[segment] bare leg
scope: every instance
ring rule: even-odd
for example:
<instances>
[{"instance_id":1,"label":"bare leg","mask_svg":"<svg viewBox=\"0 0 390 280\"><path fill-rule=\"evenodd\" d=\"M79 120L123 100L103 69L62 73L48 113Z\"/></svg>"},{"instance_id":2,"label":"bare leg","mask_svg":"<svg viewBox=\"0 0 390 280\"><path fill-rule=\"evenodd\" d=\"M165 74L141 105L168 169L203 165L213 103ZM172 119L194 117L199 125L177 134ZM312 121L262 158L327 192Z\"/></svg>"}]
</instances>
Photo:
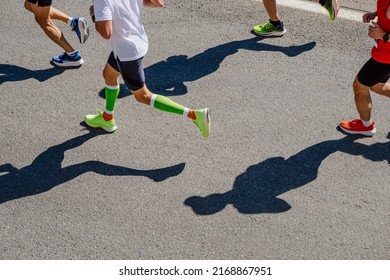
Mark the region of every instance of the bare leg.
<instances>
[{"instance_id":1,"label":"bare leg","mask_svg":"<svg viewBox=\"0 0 390 280\"><path fill-rule=\"evenodd\" d=\"M103 75L106 85L112 86L116 86L119 85L119 80L120 73L118 72L112 67L107 63L103 71Z\"/></svg>"},{"instance_id":2,"label":"bare leg","mask_svg":"<svg viewBox=\"0 0 390 280\"><path fill-rule=\"evenodd\" d=\"M49 5L49 7L40 7L36 4L34 5L26 1L25 8L34 14L36 22L37 22L49 38L59 46L65 50L66 52L70 52L75 51L69 43L68 43L60 29L55 25L51 19L52 9ZM55 9L53 13L56 19L60 19L66 21L67 16Z\"/></svg>"},{"instance_id":3,"label":"bare leg","mask_svg":"<svg viewBox=\"0 0 390 280\"><path fill-rule=\"evenodd\" d=\"M53 19L58 20L59 20L65 23L68 23L70 16L69 16L55 8L51 6L49 17ZM24 4L25 9L33 13L32 6L35 5L31 3L26 0Z\"/></svg>"},{"instance_id":4,"label":"bare leg","mask_svg":"<svg viewBox=\"0 0 390 280\"><path fill-rule=\"evenodd\" d=\"M276 4L276 0L263 0L263 3L266 10L268 14L270 20L275 21L279 21L280 19L280 18L277 11Z\"/></svg>"},{"instance_id":5,"label":"bare leg","mask_svg":"<svg viewBox=\"0 0 390 280\"><path fill-rule=\"evenodd\" d=\"M365 121L369 121L371 118L372 103L369 86L367 87L363 85L355 78L354 83L353 81L353 86L355 97L355 104L361 119Z\"/></svg>"},{"instance_id":6,"label":"bare leg","mask_svg":"<svg viewBox=\"0 0 390 280\"><path fill-rule=\"evenodd\" d=\"M51 7L50 12L50 18L52 19L61 21L67 24L70 18L70 16L69 16L64 13L53 7Z\"/></svg>"},{"instance_id":7,"label":"bare leg","mask_svg":"<svg viewBox=\"0 0 390 280\"><path fill-rule=\"evenodd\" d=\"M145 84L141 89L134 91L132 91L132 93L137 101L144 104L149 105L150 105L152 96L153 95L146 86Z\"/></svg>"},{"instance_id":8,"label":"bare leg","mask_svg":"<svg viewBox=\"0 0 390 280\"><path fill-rule=\"evenodd\" d=\"M371 87L370 89L375 92L381 95L388 97L390 97L390 83L388 82L384 83L379 83Z\"/></svg>"},{"instance_id":9,"label":"bare leg","mask_svg":"<svg viewBox=\"0 0 390 280\"><path fill-rule=\"evenodd\" d=\"M119 80L120 72L117 71L107 63L103 71L103 75L106 85L111 86L115 86L119 85ZM153 94L147 87L145 84L143 87L137 90L132 91L132 93L137 101L144 104L149 105L150 105Z\"/></svg>"}]
</instances>

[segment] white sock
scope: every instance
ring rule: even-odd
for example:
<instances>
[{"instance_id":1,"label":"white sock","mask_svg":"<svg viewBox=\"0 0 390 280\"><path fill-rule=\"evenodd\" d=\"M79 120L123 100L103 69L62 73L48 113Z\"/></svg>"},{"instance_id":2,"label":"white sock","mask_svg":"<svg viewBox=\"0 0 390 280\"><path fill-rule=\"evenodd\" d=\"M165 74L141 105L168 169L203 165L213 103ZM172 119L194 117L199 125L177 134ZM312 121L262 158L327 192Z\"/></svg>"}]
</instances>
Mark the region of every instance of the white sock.
<instances>
[{"instance_id":1,"label":"white sock","mask_svg":"<svg viewBox=\"0 0 390 280\"><path fill-rule=\"evenodd\" d=\"M76 53L76 51L71 51L73 52L65 52L70 56L74 56Z\"/></svg>"},{"instance_id":2,"label":"white sock","mask_svg":"<svg viewBox=\"0 0 390 280\"><path fill-rule=\"evenodd\" d=\"M74 18L70 18L67 23L70 27L73 19Z\"/></svg>"},{"instance_id":3,"label":"white sock","mask_svg":"<svg viewBox=\"0 0 390 280\"><path fill-rule=\"evenodd\" d=\"M185 107L184 108L183 116L187 117L189 112L189 108Z\"/></svg>"},{"instance_id":4,"label":"white sock","mask_svg":"<svg viewBox=\"0 0 390 280\"><path fill-rule=\"evenodd\" d=\"M371 119L367 121L362 120L363 125L366 127L368 127L372 125L372 120Z\"/></svg>"},{"instance_id":5,"label":"white sock","mask_svg":"<svg viewBox=\"0 0 390 280\"><path fill-rule=\"evenodd\" d=\"M113 115L114 113L114 111L110 111L106 109L105 108L104 112L109 115Z\"/></svg>"}]
</instances>

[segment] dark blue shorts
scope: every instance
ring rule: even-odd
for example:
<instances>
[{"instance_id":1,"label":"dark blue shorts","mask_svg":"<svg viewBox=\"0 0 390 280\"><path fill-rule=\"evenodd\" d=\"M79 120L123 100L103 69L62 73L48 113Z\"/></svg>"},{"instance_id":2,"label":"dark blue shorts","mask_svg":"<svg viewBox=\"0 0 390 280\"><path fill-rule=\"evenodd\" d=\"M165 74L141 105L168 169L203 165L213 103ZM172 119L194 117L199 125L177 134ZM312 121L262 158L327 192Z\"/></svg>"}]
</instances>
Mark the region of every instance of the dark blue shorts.
<instances>
[{"instance_id":1,"label":"dark blue shorts","mask_svg":"<svg viewBox=\"0 0 390 280\"><path fill-rule=\"evenodd\" d=\"M360 83L365 86L370 87L371 87L379 83L386 83L390 77L390 64L386 64L378 62L372 58L371 59L367 61L357 75L357 78Z\"/></svg>"},{"instance_id":2,"label":"dark blue shorts","mask_svg":"<svg viewBox=\"0 0 390 280\"><path fill-rule=\"evenodd\" d=\"M145 78L143 66L142 62L143 58L138 59L133 61L126 61L122 62L115 56L113 52L111 52L109 57L107 63L117 71L121 73L121 75L127 86L131 91L140 90L145 84Z\"/></svg>"},{"instance_id":3,"label":"dark blue shorts","mask_svg":"<svg viewBox=\"0 0 390 280\"><path fill-rule=\"evenodd\" d=\"M47 6L51 6L52 2L52 0L26 0L30 3L35 4L38 2L38 6L43 7Z\"/></svg>"}]
</instances>

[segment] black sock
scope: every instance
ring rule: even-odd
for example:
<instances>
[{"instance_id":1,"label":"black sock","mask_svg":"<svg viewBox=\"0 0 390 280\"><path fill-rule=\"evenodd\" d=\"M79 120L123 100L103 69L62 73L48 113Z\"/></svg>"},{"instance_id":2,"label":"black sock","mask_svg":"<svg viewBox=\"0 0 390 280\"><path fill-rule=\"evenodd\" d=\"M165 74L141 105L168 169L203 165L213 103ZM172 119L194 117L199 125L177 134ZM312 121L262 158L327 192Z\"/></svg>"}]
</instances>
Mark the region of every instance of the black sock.
<instances>
[{"instance_id":1,"label":"black sock","mask_svg":"<svg viewBox=\"0 0 390 280\"><path fill-rule=\"evenodd\" d=\"M281 21L280 20L276 21L269 20L271 24L275 26L276 27L282 26L281 25Z\"/></svg>"},{"instance_id":2,"label":"black sock","mask_svg":"<svg viewBox=\"0 0 390 280\"><path fill-rule=\"evenodd\" d=\"M323 6L325 5L326 1L324 0L319 0L320 5Z\"/></svg>"}]
</instances>

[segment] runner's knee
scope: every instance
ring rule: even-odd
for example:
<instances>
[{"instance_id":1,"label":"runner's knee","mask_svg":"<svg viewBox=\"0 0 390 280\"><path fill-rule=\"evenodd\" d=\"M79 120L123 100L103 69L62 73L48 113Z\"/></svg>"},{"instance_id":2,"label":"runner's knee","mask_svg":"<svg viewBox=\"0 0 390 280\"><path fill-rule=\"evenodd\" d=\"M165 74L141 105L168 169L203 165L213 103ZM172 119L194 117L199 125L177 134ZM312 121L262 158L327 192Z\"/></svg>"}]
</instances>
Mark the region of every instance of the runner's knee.
<instances>
[{"instance_id":1,"label":"runner's knee","mask_svg":"<svg viewBox=\"0 0 390 280\"><path fill-rule=\"evenodd\" d=\"M137 101L144 104L150 104L150 102L152 94L150 92L146 91L142 88L142 89L134 91L132 91L132 93Z\"/></svg>"},{"instance_id":2,"label":"runner's knee","mask_svg":"<svg viewBox=\"0 0 390 280\"><path fill-rule=\"evenodd\" d=\"M361 93L363 89L364 91L368 88L362 84L358 81L357 77L356 77L353 83L353 86L352 84L355 94Z\"/></svg>"},{"instance_id":3,"label":"runner's knee","mask_svg":"<svg viewBox=\"0 0 390 280\"><path fill-rule=\"evenodd\" d=\"M111 85L116 84L118 83L119 73L118 73L111 71L106 67L105 69L104 67L102 74L106 84Z\"/></svg>"}]
</instances>

